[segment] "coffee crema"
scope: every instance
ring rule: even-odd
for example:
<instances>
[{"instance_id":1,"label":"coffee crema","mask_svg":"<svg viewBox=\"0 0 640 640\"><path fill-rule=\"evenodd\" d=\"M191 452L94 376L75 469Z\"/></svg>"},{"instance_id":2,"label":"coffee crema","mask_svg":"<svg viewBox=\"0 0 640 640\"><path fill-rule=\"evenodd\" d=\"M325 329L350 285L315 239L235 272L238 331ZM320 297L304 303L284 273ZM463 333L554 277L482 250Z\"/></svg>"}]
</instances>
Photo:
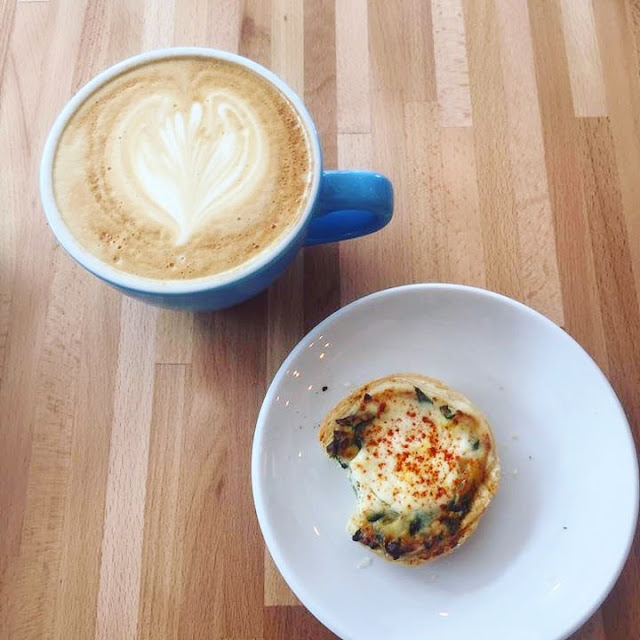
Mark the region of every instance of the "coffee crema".
<instances>
[{"instance_id":1,"label":"coffee crema","mask_svg":"<svg viewBox=\"0 0 640 640\"><path fill-rule=\"evenodd\" d=\"M299 219L308 202L313 170L309 137L299 115L289 100L263 77L237 63L203 57L178 57L145 63L111 79L88 97L71 117L58 142L53 164L53 187L56 204L67 227L82 247L117 270L150 279L173 280L207 277L233 269L269 250Z\"/></svg>"}]
</instances>

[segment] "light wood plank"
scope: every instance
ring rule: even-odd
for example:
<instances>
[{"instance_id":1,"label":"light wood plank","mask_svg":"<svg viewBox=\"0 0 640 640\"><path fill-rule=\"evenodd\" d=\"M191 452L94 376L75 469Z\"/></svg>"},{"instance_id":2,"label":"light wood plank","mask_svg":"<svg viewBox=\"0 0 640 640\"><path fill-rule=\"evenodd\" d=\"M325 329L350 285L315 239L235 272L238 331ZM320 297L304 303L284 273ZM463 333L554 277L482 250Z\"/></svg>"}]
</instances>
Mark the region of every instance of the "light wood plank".
<instances>
[{"instance_id":1,"label":"light wood plank","mask_svg":"<svg viewBox=\"0 0 640 640\"><path fill-rule=\"evenodd\" d=\"M432 14L435 68L438 103L440 107L440 122L443 127L466 127L472 125L472 114L470 93L464 18L461 0L432 0Z\"/></svg>"},{"instance_id":2,"label":"light wood plank","mask_svg":"<svg viewBox=\"0 0 640 640\"><path fill-rule=\"evenodd\" d=\"M156 331L156 342L155 361L159 364L188 364L192 362L193 342L193 314L165 310L161 310L158 315Z\"/></svg>"},{"instance_id":3,"label":"light wood plank","mask_svg":"<svg viewBox=\"0 0 640 640\"><path fill-rule=\"evenodd\" d=\"M271 23L271 68L287 82L297 94L303 95L305 86L304 69L304 0L272 0Z\"/></svg>"},{"instance_id":4,"label":"light wood plank","mask_svg":"<svg viewBox=\"0 0 640 640\"><path fill-rule=\"evenodd\" d=\"M405 122L405 142L407 153L407 172L406 179L407 201L406 210L409 221L408 237L412 268L412 279L416 281L448 281L448 257L447 222L445 218L440 133L440 112L437 103L410 102L405 104L404 116Z\"/></svg>"},{"instance_id":5,"label":"light wood plank","mask_svg":"<svg viewBox=\"0 0 640 640\"><path fill-rule=\"evenodd\" d=\"M56 611L61 553L63 543L64 519L69 479L74 407L76 400L74 389L77 377L83 309L79 306L67 310L64 299L81 297L84 292L84 284L73 264L58 252L54 267L52 287L57 294L47 308L44 332L44 341L36 373L36 404L33 415L31 450L23 525L21 535L17 579L15 583L7 585L12 622L9 628L9 637L48 637L52 629Z\"/></svg>"},{"instance_id":6,"label":"light wood plank","mask_svg":"<svg viewBox=\"0 0 640 640\"><path fill-rule=\"evenodd\" d=\"M603 77L599 46L595 27L592 0L560 0L564 38L567 54L574 110L575 115L581 117L592 117L603 116L607 114L607 101Z\"/></svg>"},{"instance_id":7,"label":"light wood plank","mask_svg":"<svg viewBox=\"0 0 640 640\"><path fill-rule=\"evenodd\" d=\"M4 79L5 75L5 67L7 55L10 44L10 37L12 33L15 12L17 3L10 0L6 0L0 4L0 79ZM0 83L0 98L2 95L2 83Z\"/></svg>"},{"instance_id":8,"label":"light wood plank","mask_svg":"<svg viewBox=\"0 0 640 640\"><path fill-rule=\"evenodd\" d=\"M486 283L485 261L476 167L474 135L473 129L468 127L458 128L451 128L441 130L441 147L445 216L447 221L448 261L448 270L451 281L484 287Z\"/></svg>"},{"instance_id":9,"label":"light wood plank","mask_svg":"<svg viewBox=\"0 0 640 640\"><path fill-rule=\"evenodd\" d=\"M179 46L203 46L236 52L238 49L241 31L242 11L242 0L205 0L195 2L191 0L176 0L174 36L174 45Z\"/></svg>"},{"instance_id":10,"label":"light wood plank","mask_svg":"<svg viewBox=\"0 0 640 640\"><path fill-rule=\"evenodd\" d=\"M188 380L186 365L160 365L155 366L154 390L149 450L149 463L144 522L144 533L141 575L141 593L145 595L141 598L137 634L138 639L173 638L177 637L179 619L179 606L182 596L182 573L184 557L182 551L181 522L178 517L180 491L179 482L181 474L183 443L183 426L186 418L185 389Z\"/></svg>"},{"instance_id":11,"label":"light wood plank","mask_svg":"<svg viewBox=\"0 0 640 640\"><path fill-rule=\"evenodd\" d=\"M371 243L376 248L367 259L368 263L375 260L380 262L380 269L375 269L376 280L371 282L377 290L406 283L411 276L411 260L409 252L398 252L396 248L409 245L409 218L407 214L408 196L405 186L407 171L407 152L406 148L403 93L386 90L380 90L375 92L372 98L372 155L371 166L391 180L394 190L394 215L391 222L380 233L373 235Z\"/></svg>"},{"instance_id":12,"label":"light wood plank","mask_svg":"<svg viewBox=\"0 0 640 640\"><path fill-rule=\"evenodd\" d=\"M500 55L500 45L497 16L494 3L483 0L464 2L467 33L471 97L474 115L474 141L485 260L486 283L489 288L520 300L524 299L518 226L515 204L513 171L508 144L508 120L505 90Z\"/></svg>"},{"instance_id":13,"label":"light wood plank","mask_svg":"<svg viewBox=\"0 0 640 640\"><path fill-rule=\"evenodd\" d=\"M109 452L113 422L115 382L118 368L118 348L120 336L121 295L92 278L85 289L84 303L91 313L85 315L78 368L69 479L64 520L63 548L60 564L56 617L52 633L52 638L95 638L95 633L104 524L106 490L109 467Z\"/></svg>"},{"instance_id":14,"label":"light wood plank","mask_svg":"<svg viewBox=\"0 0 640 640\"><path fill-rule=\"evenodd\" d=\"M124 0L114 0L110 3L83 1L87 3L82 26L74 35L80 34L80 46L83 54L77 61L73 78L73 91L75 92L99 72L121 60L139 53L142 45L142 30L144 7L142 2L131 3ZM74 5L62 5L70 13L74 11Z\"/></svg>"},{"instance_id":15,"label":"light wood plank","mask_svg":"<svg viewBox=\"0 0 640 640\"><path fill-rule=\"evenodd\" d=\"M162 3L155 0L143 0L144 6L142 20L142 50L149 50L173 45L174 29L174 25L176 17L176 0L164 0Z\"/></svg>"},{"instance_id":16,"label":"light wood plank","mask_svg":"<svg viewBox=\"0 0 640 640\"><path fill-rule=\"evenodd\" d=\"M2 379L4 374L4 363L5 355L8 339L8 331L10 319L11 305L11 295L8 293L0 293L0 387L2 384Z\"/></svg>"},{"instance_id":17,"label":"light wood plank","mask_svg":"<svg viewBox=\"0 0 640 640\"><path fill-rule=\"evenodd\" d=\"M335 0L335 19L337 74L337 128L340 133L368 133L371 129L369 61L369 46L367 25L368 11L366 0Z\"/></svg>"},{"instance_id":18,"label":"light wood plank","mask_svg":"<svg viewBox=\"0 0 640 640\"><path fill-rule=\"evenodd\" d=\"M122 301L121 330L118 367L114 392L114 408L109 457L109 472L107 484L96 627L96 638L105 640L116 637L134 637L137 629L142 557L143 530L153 390L156 311L129 299Z\"/></svg>"}]
</instances>

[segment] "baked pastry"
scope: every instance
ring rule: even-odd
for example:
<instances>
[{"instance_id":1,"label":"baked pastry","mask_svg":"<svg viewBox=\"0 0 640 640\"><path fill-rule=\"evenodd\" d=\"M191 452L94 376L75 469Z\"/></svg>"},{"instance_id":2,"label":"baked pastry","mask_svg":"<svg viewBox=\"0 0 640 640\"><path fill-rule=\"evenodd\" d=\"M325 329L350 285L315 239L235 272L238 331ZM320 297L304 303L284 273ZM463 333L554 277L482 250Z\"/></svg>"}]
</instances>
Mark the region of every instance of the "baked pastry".
<instances>
[{"instance_id":1,"label":"baked pastry","mask_svg":"<svg viewBox=\"0 0 640 640\"><path fill-rule=\"evenodd\" d=\"M487 419L467 398L435 379L416 374L393 374L367 383L339 402L329 413L321 424L319 438L329 456L336 459L348 472L357 497L357 507L346 526L353 540L368 546L386 559L409 565L417 565L452 551L463 543L475 530L482 515L498 488L500 471L493 435Z\"/></svg>"}]
</instances>

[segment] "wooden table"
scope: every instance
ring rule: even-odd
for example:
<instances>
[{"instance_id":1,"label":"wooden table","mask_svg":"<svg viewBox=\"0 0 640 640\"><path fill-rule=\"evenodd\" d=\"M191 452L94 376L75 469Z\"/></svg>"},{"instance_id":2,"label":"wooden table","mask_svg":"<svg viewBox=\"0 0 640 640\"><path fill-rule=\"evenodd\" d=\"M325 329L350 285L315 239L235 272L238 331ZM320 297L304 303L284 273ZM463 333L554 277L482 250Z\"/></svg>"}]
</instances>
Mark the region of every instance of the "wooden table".
<instances>
[{"instance_id":1,"label":"wooden table","mask_svg":"<svg viewBox=\"0 0 640 640\"><path fill-rule=\"evenodd\" d=\"M431 0L191 0L5 0L0 3L0 197L0 637L4 639L317 639L334 637L309 615L284 584L266 553L252 506L249 461L254 422L269 380L291 347L322 318L361 295L389 286L418 281L464 282L504 292L542 311L572 334L608 373L639 436L640 402L640 2L616 0ZM397 195L394 222L383 232L365 239L308 250L270 291L230 311L194 315L161 311L124 298L76 266L56 244L43 219L37 191L38 162L45 134L65 101L96 72L124 57L159 46L190 44L224 48L250 56L281 74L305 99L321 132L327 167L371 167L391 176ZM574 639L616 640L640 637L640 549L637 543L620 579L604 605Z\"/></svg>"}]
</instances>

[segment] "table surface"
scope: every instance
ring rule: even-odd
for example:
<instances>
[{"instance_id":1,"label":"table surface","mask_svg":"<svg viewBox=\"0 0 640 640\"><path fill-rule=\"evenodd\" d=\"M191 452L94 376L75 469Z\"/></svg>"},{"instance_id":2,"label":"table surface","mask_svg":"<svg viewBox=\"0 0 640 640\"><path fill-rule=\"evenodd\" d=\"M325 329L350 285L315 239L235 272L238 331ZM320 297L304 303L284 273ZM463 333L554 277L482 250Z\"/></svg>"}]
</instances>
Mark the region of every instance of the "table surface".
<instances>
[{"instance_id":1,"label":"table surface","mask_svg":"<svg viewBox=\"0 0 640 640\"><path fill-rule=\"evenodd\" d=\"M253 508L250 486L250 451L256 415L269 380L292 346L325 316L365 293L408 282L445 281L474 284L505 293L545 313L577 339L607 373L622 400L638 440L640 411L640 3L611 0L391 0L139 0L0 1L0 144L5 162L0 175L0 454L0 637L15 639L211 638L232 640L334 637L305 610L285 585L266 553ZM46 132L65 101L98 71L124 57L166 45L205 45L241 52L278 72L303 96L318 125L327 166L372 168L388 174L396 187L395 219L384 231L364 239L307 250L269 291L232 310L198 315L157 310L124 298L83 271L56 245L42 215L37 188L38 161ZM622 576L604 605L574 637L583 640L637 638L640 625L640 549L636 543Z\"/></svg>"}]
</instances>

